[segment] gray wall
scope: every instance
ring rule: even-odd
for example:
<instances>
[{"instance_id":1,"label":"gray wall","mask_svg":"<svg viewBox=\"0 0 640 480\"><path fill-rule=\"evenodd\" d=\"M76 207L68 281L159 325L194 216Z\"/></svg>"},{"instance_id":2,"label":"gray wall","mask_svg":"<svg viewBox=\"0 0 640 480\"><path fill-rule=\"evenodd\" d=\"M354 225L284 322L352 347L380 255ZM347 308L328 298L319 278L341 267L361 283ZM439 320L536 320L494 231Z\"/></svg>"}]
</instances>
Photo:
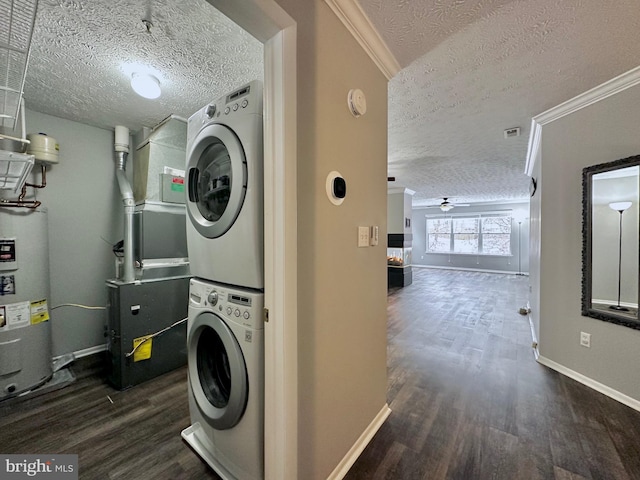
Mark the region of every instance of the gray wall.
<instances>
[{"instance_id":1,"label":"gray wall","mask_svg":"<svg viewBox=\"0 0 640 480\"><path fill-rule=\"evenodd\" d=\"M412 234L412 198L413 194L411 190L399 187L388 189L387 196L387 226L389 234ZM409 219L411 224L407 227L406 220Z\"/></svg>"},{"instance_id":2,"label":"gray wall","mask_svg":"<svg viewBox=\"0 0 640 480\"><path fill-rule=\"evenodd\" d=\"M519 260L521 272L527 273L529 269L529 220L523 220L520 226L520 242L518 238L519 226L515 220L512 224L511 246L512 256L441 254L426 253L426 216L439 215L443 214L438 209L430 208L414 208L412 214L412 227L413 238L412 261L413 265L420 265L452 268L509 272L518 272ZM524 217L529 217L529 203L510 203L465 207L455 207L450 213L460 214L507 210L512 210L513 215L520 214Z\"/></svg>"},{"instance_id":3,"label":"gray wall","mask_svg":"<svg viewBox=\"0 0 640 480\"><path fill-rule=\"evenodd\" d=\"M635 367L640 363L640 331L581 316L581 249L582 169L588 166L640 154L640 136L637 129L640 124L640 86L635 86L624 91L544 126L541 145L540 220L540 272L539 283L533 287L539 289L540 303L539 351L542 356L640 401L640 378ZM580 331L591 333L591 348L580 347Z\"/></svg>"},{"instance_id":4,"label":"gray wall","mask_svg":"<svg viewBox=\"0 0 640 480\"><path fill-rule=\"evenodd\" d=\"M49 230L51 297L49 305L54 306L64 303L75 303L93 306L106 306L105 280L114 276L114 261L110 246L122 237L122 217L118 209L119 198L114 176L113 146L114 134L110 131L27 110L26 119L28 132L43 132L55 138L60 145L59 164L51 166L47 172L47 187L38 193L38 198L49 211ZM52 311L53 356L106 344L103 332L105 321L105 311L64 307Z\"/></svg>"}]
</instances>

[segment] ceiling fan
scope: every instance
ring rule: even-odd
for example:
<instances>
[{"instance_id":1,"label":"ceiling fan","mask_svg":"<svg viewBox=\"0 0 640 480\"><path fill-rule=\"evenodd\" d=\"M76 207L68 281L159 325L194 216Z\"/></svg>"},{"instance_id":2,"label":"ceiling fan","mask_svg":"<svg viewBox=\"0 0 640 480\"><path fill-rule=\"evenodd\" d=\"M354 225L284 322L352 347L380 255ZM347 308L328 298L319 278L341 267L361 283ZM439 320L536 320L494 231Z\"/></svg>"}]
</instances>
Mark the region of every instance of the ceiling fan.
<instances>
[{"instance_id":1,"label":"ceiling fan","mask_svg":"<svg viewBox=\"0 0 640 480\"><path fill-rule=\"evenodd\" d=\"M470 206L470 204L454 203L448 201L448 197L443 197L443 201L439 204L433 205L428 205L428 207L438 207L445 213L456 207Z\"/></svg>"}]
</instances>

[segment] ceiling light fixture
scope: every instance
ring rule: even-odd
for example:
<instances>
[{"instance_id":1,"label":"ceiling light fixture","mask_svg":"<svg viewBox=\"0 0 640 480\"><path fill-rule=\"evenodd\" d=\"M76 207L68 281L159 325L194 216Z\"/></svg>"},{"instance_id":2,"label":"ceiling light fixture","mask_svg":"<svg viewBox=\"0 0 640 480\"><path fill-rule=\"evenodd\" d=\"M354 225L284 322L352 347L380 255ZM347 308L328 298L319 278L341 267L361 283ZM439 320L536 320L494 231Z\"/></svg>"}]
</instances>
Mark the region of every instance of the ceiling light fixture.
<instances>
[{"instance_id":1,"label":"ceiling light fixture","mask_svg":"<svg viewBox=\"0 0 640 480\"><path fill-rule=\"evenodd\" d=\"M445 212L445 213L449 211L453 208L453 206L449 204L441 204L440 207L441 211Z\"/></svg>"},{"instance_id":2,"label":"ceiling light fixture","mask_svg":"<svg viewBox=\"0 0 640 480\"><path fill-rule=\"evenodd\" d=\"M149 74L133 72L131 79L131 88L139 95L148 99L157 99L161 94L161 90L159 80L155 77Z\"/></svg>"}]
</instances>

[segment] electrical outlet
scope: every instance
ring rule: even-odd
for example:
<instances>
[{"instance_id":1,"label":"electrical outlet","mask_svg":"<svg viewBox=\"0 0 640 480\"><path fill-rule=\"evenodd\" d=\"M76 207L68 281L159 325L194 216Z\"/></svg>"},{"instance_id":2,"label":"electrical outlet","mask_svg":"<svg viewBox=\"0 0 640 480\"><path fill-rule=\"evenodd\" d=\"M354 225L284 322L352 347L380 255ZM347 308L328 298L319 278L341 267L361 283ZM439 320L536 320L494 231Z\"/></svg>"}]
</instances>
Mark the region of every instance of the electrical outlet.
<instances>
[{"instance_id":1,"label":"electrical outlet","mask_svg":"<svg viewBox=\"0 0 640 480\"><path fill-rule=\"evenodd\" d=\"M591 334L584 332L580 332L580 345L585 347L590 348L590 344Z\"/></svg>"}]
</instances>

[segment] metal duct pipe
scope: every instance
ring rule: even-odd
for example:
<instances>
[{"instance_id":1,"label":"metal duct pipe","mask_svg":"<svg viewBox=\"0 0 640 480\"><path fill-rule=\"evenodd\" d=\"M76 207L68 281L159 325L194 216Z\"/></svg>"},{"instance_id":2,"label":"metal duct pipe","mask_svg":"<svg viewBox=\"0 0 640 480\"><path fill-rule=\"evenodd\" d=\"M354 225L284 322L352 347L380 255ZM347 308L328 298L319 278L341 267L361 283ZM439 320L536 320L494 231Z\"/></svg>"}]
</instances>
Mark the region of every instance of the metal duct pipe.
<instances>
[{"instance_id":1,"label":"metal duct pipe","mask_svg":"<svg viewBox=\"0 0 640 480\"><path fill-rule=\"evenodd\" d=\"M115 126L115 146L117 166L116 175L123 202L125 215L123 248L124 252L124 264L122 281L126 283L133 283L135 280L135 263L133 251L134 240L133 237L133 218L135 206L133 191L131 185L126 176L126 161L129 150L129 132L128 128L121 126Z\"/></svg>"}]
</instances>

